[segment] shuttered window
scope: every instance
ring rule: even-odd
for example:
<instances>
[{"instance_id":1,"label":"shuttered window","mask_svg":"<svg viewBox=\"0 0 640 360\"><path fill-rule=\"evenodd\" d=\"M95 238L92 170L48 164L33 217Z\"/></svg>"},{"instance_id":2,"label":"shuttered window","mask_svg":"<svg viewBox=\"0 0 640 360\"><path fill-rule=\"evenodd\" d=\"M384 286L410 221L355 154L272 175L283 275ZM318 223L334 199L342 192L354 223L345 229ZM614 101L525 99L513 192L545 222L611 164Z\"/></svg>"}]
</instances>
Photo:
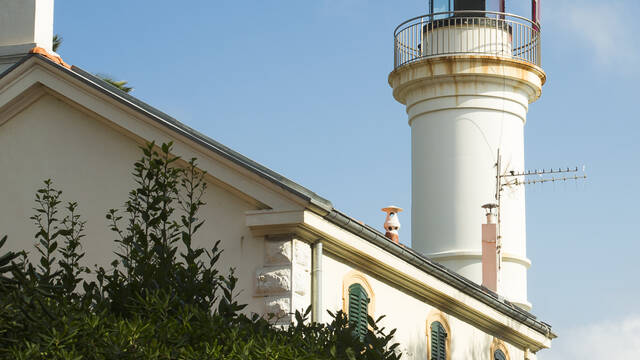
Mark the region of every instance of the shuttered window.
<instances>
[{"instance_id":1,"label":"shuttered window","mask_svg":"<svg viewBox=\"0 0 640 360\"><path fill-rule=\"evenodd\" d=\"M446 360L446 342L448 334L447 334L443 326L440 322L434 321L436 322L431 323L431 330L430 328L431 336L431 360Z\"/></svg>"},{"instance_id":2,"label":"shuttered window","mask_svg":"<svg viewBox=\"0 0 640 360\"><path fill-rule=\"evenodd\" d=\"M503 351L502 351L499 349L494 352L494 360L506 360L506 356Z\"/></svg>"},{"instance_id":3,"label":"shuttered window","mask_svg":"<svg viewBox=\"0 0 640 360\"><path fill-rule=\"evenodd\" d=\"M359 284L356 283L349 286L348 318L350 326L355 327L355 332L362 342L364 341L367 331L367 327L368 305L370 300L364 288Z\"/></svg>"}]
</instances>

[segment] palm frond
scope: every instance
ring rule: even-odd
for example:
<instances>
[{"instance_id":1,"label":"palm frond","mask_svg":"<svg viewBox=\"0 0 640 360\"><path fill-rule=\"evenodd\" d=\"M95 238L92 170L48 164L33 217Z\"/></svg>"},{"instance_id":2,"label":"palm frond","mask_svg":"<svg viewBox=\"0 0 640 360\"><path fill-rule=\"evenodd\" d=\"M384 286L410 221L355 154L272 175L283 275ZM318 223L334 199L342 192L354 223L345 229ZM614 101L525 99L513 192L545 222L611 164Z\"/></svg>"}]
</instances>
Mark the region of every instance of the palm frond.
<instances>
[{"instance_id":1,"label":"palm frond","mask_svg":"<svg viewBox=\"0 0 640 360\"><path fill-rule=\"evenodd\" d=\"M96 74L99 78L113 86L127 93L131 92L134 88L130 86L128 86L128 82L124 80L116 80L112 77L108 75L102 74Z\"/></svg>"},{"instance_id":2,"label":"palm frond","mask_svg":"<svg viewBox=\"0 0 640 360\"><path fill-rule=\"evenodd\" d=\"M52 46L52 50L55 52L57 52L58 48L59 48L63 41L63 37L58 34L55 34L53 37Z\"/></svg>"}]
</instances>

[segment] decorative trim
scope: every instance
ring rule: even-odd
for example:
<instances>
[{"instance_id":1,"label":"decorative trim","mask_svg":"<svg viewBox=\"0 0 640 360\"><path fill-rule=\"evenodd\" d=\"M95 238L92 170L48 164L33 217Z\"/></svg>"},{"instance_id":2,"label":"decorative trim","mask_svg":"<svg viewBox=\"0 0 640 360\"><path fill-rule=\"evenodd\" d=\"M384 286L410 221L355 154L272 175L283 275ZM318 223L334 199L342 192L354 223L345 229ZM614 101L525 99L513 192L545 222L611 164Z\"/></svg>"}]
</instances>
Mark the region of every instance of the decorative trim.
<instances>
[{"instance_id":1,"label":"decorative trim","mask_svg":"<svg viewBox=\"0 0 640 360\"><path fill-rule=\"evenodd\" d=\"M349 288L351 285L356 283L361 285L365 290L369 297L370 301L368 305L368 315L374 318L375 310L375 294L370 284L363 273L355 270L352 270L343 277L343 281L342 286L343 287L342 296L343 307L342 309L344 313L348 315L348 310Z\"/></svg>"},{"instance_id":2,"label":"decorative trim","mask_svg":"<svg viewBox=\"0 0 640 360\"><path fill-rule=\"evenodd\" d=\"M22 57L26 54L32 49L38 45L35 43L26 43L24 44L12 45L8 45L0 46L0 56L13 56Z\"/></svg>"},{"instance_id":3,"label":"decorative trim","mask_svg":"<svg viewBox=\"0 0 640 360\"><path fill-rule=\"evenodd\" d=\"M448 315L434 308L427 317L426 326L427 350L427 359L431 360L431 324L436 321L440 323L444 328L447 334L446 343L445 345L446 349L446 360L451 360L451 339L452 335L449 324L447 319Z\"/></svg>"},{"instance_id":4,"label":"decorative trim","mask_svg":"<svg viewBox=\"0 0 640 360\"><path fill-rule=\"evenodd\" d=\"M494 354L497 350L501 350L504 354L506 358L506 360L510 360L510 356L506 346L502 341L497 338L494 338L491 347L490 359L494 360Z\"/></svg>"},{"instance_id":5,"label":"decorative trim","mask_svg":"<svg viewBox=\"0 0 640 360\"><path fill-rule=\"evenodd\" d=\"M23 110L38 100L47 93L45 88L40 82L32 85L18 96L16 97L0 108L0 126L8 121Z\"/></svg>"},{"instance_id":6,"label":"decorative trim","mask_svg":"<svg viewBox=\"0 0 640 360\"><path fill-rule=\"evenodd\" d=\"M453 251L449 251L426 255L431 259L440 261L454 259L459 259L478 260L482 258L482 254L481 251L473 250L457 250ZM520 256L512 253L508 253L504 252L502 256L503 261L507 261L517 263L524 266L528 268L531 266L531 260L525 257Z\"/></svg>"}]
</instances>

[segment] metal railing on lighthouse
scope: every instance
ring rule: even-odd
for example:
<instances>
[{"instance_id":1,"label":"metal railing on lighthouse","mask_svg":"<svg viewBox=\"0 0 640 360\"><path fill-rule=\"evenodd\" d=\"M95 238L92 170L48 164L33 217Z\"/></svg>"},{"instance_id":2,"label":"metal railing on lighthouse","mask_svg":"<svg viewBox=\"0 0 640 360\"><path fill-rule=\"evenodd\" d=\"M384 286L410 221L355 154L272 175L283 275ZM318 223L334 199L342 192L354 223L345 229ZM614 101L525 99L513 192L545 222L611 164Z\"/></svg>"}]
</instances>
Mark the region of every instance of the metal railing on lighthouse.
<instances>
[{"instance_id":1,"label":"metal railing on lighthouse","mask_svg":"<svg viewBox=\"0 0 640 360\"><path fill-rule=\"evenodd\" d=\"M402 23L394 30L394 69L407 64L423 59L441 56L460 55L482 55L502 57L519 60L537 66L541 65L540 25L524 17L508 13L474 10L442 12L425 15L413 18Z\"/></svg>"}]
</instances>

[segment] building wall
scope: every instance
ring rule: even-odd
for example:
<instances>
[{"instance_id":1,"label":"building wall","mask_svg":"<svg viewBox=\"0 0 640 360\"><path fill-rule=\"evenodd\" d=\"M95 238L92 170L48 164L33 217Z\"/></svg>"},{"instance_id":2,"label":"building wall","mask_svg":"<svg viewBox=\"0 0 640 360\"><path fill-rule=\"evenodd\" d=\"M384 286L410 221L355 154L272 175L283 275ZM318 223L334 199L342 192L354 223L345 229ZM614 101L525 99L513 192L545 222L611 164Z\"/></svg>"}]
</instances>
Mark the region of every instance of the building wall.
<instances>
[{"instance_id":1,"label":"building wall","mask_svg":"<svg viewBox=\"0 0 640 360\"><path fill-rule=\"evenodd\" d=\"M35 253L34 242L35 227L29 217L33 214L35 191L43 185L43 180L51 178L56 188L63 191L62 197L65 202L76 200L79 204L79 212L87 221L86 236L83 240L86 264L92 267L97 264L106 268L115 257L115 234L109 230L105 215L108 209L122 207L133 184L131 173L134 161L143 156L139 148L142 143L86 113L82 112L53 96L46 95L8 121L0 125L0 230L0 234L8 234L8 248L15 250L25 249ZM245 225L244 212L256 208L210 180L204 199L207 204L201 208L201 217L207 220L197 235L196 244L210 249L217 240L221 240L224 252L218 267L224 272L235 266L239 289L252 289L255 268L242 265L262 263L264 247L261 238L254 238ZM264 306L252 296L251 291L242 291L239 297L240 301L249 304L248 311L263 312Z\"/></svg>"},{"instance_id":2,"label":"building wall","mask_svg":"<svg viewBox=\"0 0 640 360\"><path fill-rule=\"evenodd\" d=\"M87 265L109 266L115 250L114 233L109 230L105 214L109 208L121 208L133 183L130 175L134 161L142 157L139 148L143 141L88 112L81 111L56 97L46 95L0 126L0 233L9 235L8 248L15 250L26 249L33 251L35 227L29 218L33 213L35 191L41 186L44 179L51 178L56 188L63 190L63 200L79 202L79 211L88 221L84 247ZM270 238L254 236L246 225L246 211L259 209L256 204L230 191L211 177L201 213L207 221L199 233L197 245L211 247L216 240L221 240L224 251L219 267L223 271L234 266L238 277L239 301L248 304L247 311L262 314L273 309L303 309L310 305L311 251L308 243L294 236ZM346 307L343 299L345 278L360 273L370 286L375 302L372 312L374 318L385 314L384 327L398 329L396 337L408 359L427 359L427 319L438 311L419 298L327 254L323 259L323 302L325 309L336 311ZM494 338L474 327L451 316L443 314L450 327L451 345L451 359L489 359ZM506 344L511 359L523 359L523 352L513 346ZM189 145L181 142L176 148L187 149ZM325 312L323 321L330 320Z\"/></svg>"},{"instance_id":3,"label":"building wall","mask_svg":"<svg viewBox=\"0 0 640 360\"><path fill-rule=\"evenodd\" d=\"M492 344L496 341L493 336L487 334L475 327L437 309L411 294L403 291L383 280L369 275L364 269L355 268L336 257L325 253L323 260L323 303L326 309L333 312L347 308L344 297L344 287L349 285L355 275L366 279L373 293L369 295L375 308L370 310L372 317L376 319L382 315L386 315L381 324L389 330L397 328L395 341L401 343L401 349L404 354L403 358L419 360L428 359L427 332L427 321L437 315L444 317L450 328L450 359L491 359ZM510 344L504 342L511 360L524 359L524 352ZM329 316L326 312L323 320L327 321Z\"/></svg>"}]
</instances>

